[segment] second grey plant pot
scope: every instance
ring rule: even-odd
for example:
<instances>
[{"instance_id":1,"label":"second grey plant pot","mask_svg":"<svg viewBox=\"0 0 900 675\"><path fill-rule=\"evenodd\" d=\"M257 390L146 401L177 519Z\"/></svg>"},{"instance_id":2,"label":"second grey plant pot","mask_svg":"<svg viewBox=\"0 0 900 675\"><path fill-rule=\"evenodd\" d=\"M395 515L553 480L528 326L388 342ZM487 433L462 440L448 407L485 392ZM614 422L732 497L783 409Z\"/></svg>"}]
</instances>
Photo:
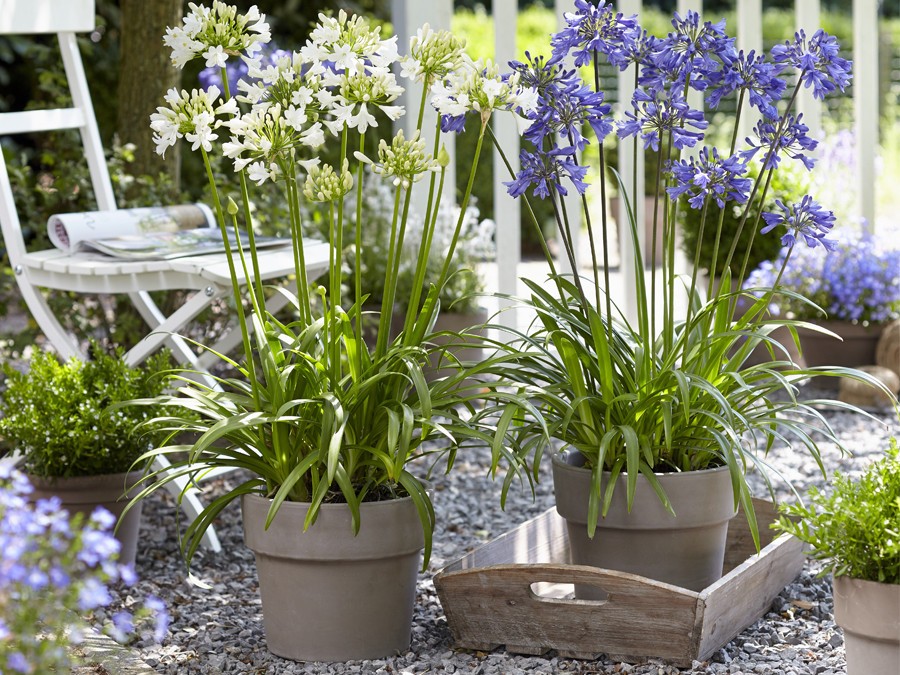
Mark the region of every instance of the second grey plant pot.
<instances>
[{"instance_id":1,"label":"second grey plant pot","mask_svg":"<svg viewBox=\"0 0 900 675\"><path fill-rule=\"evenodd\" d=\"M843 576L836 576L833 585L835 623L843 627L848 675L894 675L900 672L900 584L886 584Z\"/></svg>"},{"instance_id":2,"label":"second grey plant pot","mask_svg":"<svg viewBox=\"0 0 900 675\"><path fill-rule=\"evenodd\" d=\"M455 372L453 368L447 366L457 360L464 364L475 364L484 359L484 349L479 345L478 336L484 337L484 331L476 327L486 323L488 319L488 310L480 306L476 311L462 313L443 310L438 317L432 332L439 333L446 331L456 333L471 332L472 338L461 339L448 335L433 335L431 340L445 350L432 353L430 367L425 377L432 382ZM445 351L453 354L445 354Z\"/></svg>"},{"instance_id":3,"label":"second grey plant pot","mask_svg":"<svg viewBox=\"0 0 900 675\"><path fill-rule=\"evenodd\" d=\"M628 512L624 477L620 475L607 516L600 519L593 540L587 537L588 504L591 487L591 470L583 466L583 455L571 450L554 455L552 465L557 511L567 522L572 563L628 572L698 592L709 586L722 576L728 524L736 513L730 475L727 467L698 471L656 475L675 510L676 517L667 512L644 476L639 476L632 511ZM589 587L575 586L575 594L578 598L602 600L605 594Z\"/></svg>"},{"instance_id":4,"label":"second grey plant pot","mask_svg":"<svg viewBox=\"0 0 900 675\"><path fill-rule=\"evenodd\" d=\"M284 502L268 530L263 528L271 500L252 494L241 497L245 543L256 555L267 647L276 655L298 661L341 661L381 658L407 650L410 643L413 609L424 538L417 512L411 498L361 504L361 527L358 535L352 534L350 509L344 504L323 504L317 520L305 533L303 527L308 507L306 503Z\"/></svg>"},{"instance_id":5,"label":"second grey plant pot","mask_svg":"<svg viewBox=\"0 0 900 675\"><path fill-rule=\"evenodd\" d=\"M56 496L62 501L62 505L70 514L81 513L87 518L98 507L102 507L110 511L117 521L115 536L121 545L118 562L125 565L133 565L135 561L141 520L142 502L138 502L122 517L130 497L140 490L133 489L143 475L140 471L128 473L106 474L94 476L82 476L66 478L44 478L28 475L34 490L29 497L34 500Z\"/></svg>"}]
</instances>

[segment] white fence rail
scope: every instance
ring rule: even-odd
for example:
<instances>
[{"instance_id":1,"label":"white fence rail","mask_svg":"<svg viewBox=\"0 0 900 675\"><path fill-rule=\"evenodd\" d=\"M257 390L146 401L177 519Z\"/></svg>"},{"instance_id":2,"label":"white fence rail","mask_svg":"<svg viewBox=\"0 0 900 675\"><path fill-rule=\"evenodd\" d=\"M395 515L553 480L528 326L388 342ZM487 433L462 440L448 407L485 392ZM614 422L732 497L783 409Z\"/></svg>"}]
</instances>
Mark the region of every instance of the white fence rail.
<instances>
[{"instance_id":1,"label":"white fence rail","mask_svg":"<svg viewBox=\"0 0 900 675\"><path fill-rule=\"evenodd\" d=\"M856 147L856 189L858 196L858 215L874 227L875 217L875 158L878 130L878 39L878 0L852 0L854 70L853 89ZM494 152L494 217L497 227L497 287L501 293L515 294L520 261L520 211L518 202L508 196L502 182L507 179L507 171L498 155ZM399 35L410 35L418 25L427 22L436 28L448 28L453 9L453 0L392 0L393 21ZM501 63L520 57L516 44L517 0L493 0L496 60ZM736 33L738 49L761 51L763 46L762 23L762 0L736 0L737 20ZM796 26L810 34L819 27L820 0L795 0ZM797 105L813 135L820 132L822 118L822 104L812 98L811 91L804 89L798 98ZM519 139L512 120L498 120L496 134L514 168L518 163ZM619 259L624 278L633 278L633 257L629 237L620 237ZM632 145L635 139L620 140L619 170L622 175L632 175ZM619 75L619 103L630 101L633 86L633 73L629 70ZM619 0L618 9L627 15L640 14L643 0ZM678 10L683 13L690 8L703 14L703 0L678 0ZM556 0L557 25L561 25L564 12L573 10L574 0ZM643 222L643 200L635 199L637 223ZM638 166L638 195L642 192L642 166ZM633 308L633 299L626 296L626 311ZM643 153L638 151L639 165L643 162ZM576 204L568 212L580 212ZM560 260L560 268L567 269L566 263ZM643 237L643 228L638 228L639 236ZM555 29L548 25L548 34Z\"/></svg>"}]
</instances>

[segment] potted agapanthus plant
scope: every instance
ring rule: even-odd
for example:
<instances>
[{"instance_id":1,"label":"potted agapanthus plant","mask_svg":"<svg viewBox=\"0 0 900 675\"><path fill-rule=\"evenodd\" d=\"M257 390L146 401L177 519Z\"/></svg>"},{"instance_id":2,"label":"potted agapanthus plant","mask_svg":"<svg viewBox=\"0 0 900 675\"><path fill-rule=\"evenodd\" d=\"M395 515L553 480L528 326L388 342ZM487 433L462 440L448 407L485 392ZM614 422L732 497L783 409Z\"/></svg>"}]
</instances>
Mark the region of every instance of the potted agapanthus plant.
<instances>
[{"instance_id":1,"label":"potted agapanthus plant","mask_svg":"<svg viewBox=\"0 0 900 675\"><path fill-rule=\"evenodd\" d=\"M445 263L432 286L422 284L435 234L434 224L448 158L441 150L440 129L422 130L423 108L430 91L466 112L463 101L479 110L482 137L494 110L529 110L535 95L518 83L519 76L501 78L496 68L468 59L454 36L424 27L410 41L409 56L399 60L395 37L386 39L362 17L321 15L305 46L264 65L254 57L270 34L264 18L254 7L246 14L215 0L210 8L193 5L182 26L169 29L165 40L178 66L198 57L223 68L229 57L243 57L249 68L234 97L222 77L224 90L170 92L151 122L160 154L184 136L209 166L210 153L220 152L233 161L242 187L239 205L220 194L209 171L214 207L224 236L234 229L247 230L250 250L231 254L235 296L247 300L249 311L237 303L244 353L236 359L218 355L238 376L219 380L217 389L187 379L177 394L160 400L180 411L167 420L173 430L199 433L195 444L157 448L143 458L172 457L174 468L144 490L147 495L178 475L200 475L218 467L246 469L246 479L210 504L186 531L182 549L190 560L205 529L228 503L241 500L246 544L256 553L268 649L296 660L339 660L382 657L409 645L416 576L423 546L427 565L435 516L428 487L412 470L415 460L446 454L449 468L460 446L469 442L493 444L493 471L502 460L517 468L519 451L490 418L500 406L477 408L469 391L459 385L460 373L428 383L422 371L436 348L428 337L441 307L439 301L461 233L482 141L470 172L460 214L445 249ZM252 186L273 181L282 187L290 215L296 276L287 292L295 315L282 320L266 310L266 289L252 270L258 269L248 201ZM363 340L361 260L368 256L361 238L365 190L372 181L384 181L391 191L392 206L376 337L372 346ZM363 154L369 127L392 122L406 111L395 102L404 90L391 68L402 61L402 76L424 85L416 132L380 142L376 157ZM330 261L326 289L306 279L301 201L316 202L326 213ZM421 178L428 184L428 200L410 298L398 297L397 282L408 225L412 187ZM343 262L347 196L355 191L354 273L346 277ZM398 302L406 307L399 336L391 338L393 308ZM339 148L336 165L324 164L318 158L325 143ZM248 271L249 287L245 293L237 283L236 266ZM353 289L350 302L344 294L345 283Z\"/></svg>"},{"instance_id":2,"label":"potted agapanthus plant","mask_svg":"<svg viewBox=\"0 0 900 675\"><path fill-rule=\"evenodd\" d=\"M130 367L123 361L122 350L110 355L94 343L90 360L71 359L63 363L51 352L36 351L24 373L4 363L5 390L0 398L0 433L11 450L19 453L21 465L34 487L33 498L58 498L64 508L73 513L89 515L100 505L120 519L115 533L122 546L120 560L127 564L134 564L140 527L140 508L133 508L123 515L129 496L134 496L141 472L133 470L133 464L150 446L161 441L163 434L149 426L137 428L164 411L159 407L112 408L131 399L158 396L164 389L167 381L164 372L169 366L168 355L157 354L140 367Z\"/></svg>"},{"instance_id":3,"label":"potted agapanthus plant","mask_svg":"<svg viewBox=\"0 0 900 675\"><path fill-rule=\"evenodd\" d=\"M808 503L785 506L776 528L792 534L812 547L812 556L824 563L822 574L833 573L835 620L844 630L848 675L895 672L900 664L900 519L900 454L896 439L892 438L886 453L881 459L872 463L857 479L837 474L829 491L812 490Z\"/></svg>"},{"instance_id":4,"label":"potted agapanthus plant","mask_svg":"<svg viewBox=\"0 0 900 675\"><path fill-rule=\"evenodd\" d=\"M746 283L748 287L766 287L778 282L780 288L789 289L814 302L810 304L797 297L782 294L775 297L770 310L812 325L797 328L806 366L861 366L875 364L876 349L883 327L900 317L900 245L897 231L875 232L848 227L835 228L836 244L833 250L799 249L779 279L777 275L787 254L784 250L774 262L762 262L749 276ZM820 383L829 383L825 378L819 378Z\"/></svg>"},{"instance_id":5,"label":"potted agapanthus plant","mask_svg":"<svg viewBox=\"0 0 900 675\"><path fill-rule=\"evenodd\" d=\"M563 448L552 457L558 511L568 520L573 562L628 571L699 591L720 577L728 522L741 504L755 534L756 523L745 473L751 467L766 468L764 450L777 440L804 448L820 466L819 439L838 442L829 428L816 429L817 408L797 399L798 384L810 374L784 358L749 366L746 357L780 324L793 328L791 319L766 319L765 310L778 290L764 287L758 299L740 290L748 270L748 254L734 256L742 228L764 237L770 229L784 226L783 245L831 248L832 215L807 196L774 214L762 214L745 205L733 237L721 236L726 200L739 204L765 203L772 176L782 162L800 161L811 167L807 152L816 146L793 106L799 87L811 87L817 99L849 82L851 64L839 56L836 40L820 31L774 47L769 55L738 52L721 23L702 22L695 12L675 16L669 36L658 39L641 30L636 17L625 17L609 3L576 0L576 12L566 15L566 26L551 38L552 55L510 64L521 83L537 88L539 105L525 115L531 122L520 157L521 169L508 186L512 196L532 195L552 202L571 268L577 270L570 232L580 216L569 212L561 196L575 189L587 224L593 273L589 278L551 273L550 284L527 280L532 295L525 301L538 318L528 331L496 341L495 348L507 350L516 365L504 364L504 377L520 382L522 394L538 402L539 416L524 418L517 430L536 445L536 463L545 449L544 430ZM630 320L603 290L610 288L603 138L614 132L622 139L632 138L657 155L659 168L652 192L664 207L647 248L662 240L663 258L646 276L635 222L629 223L638 273L623 282L637 290L636 320ZM702 280L696 258L692 274L682 279L675 271L675 213L681 198L701 213L700 240L706 227L717 233L709 267L724 270L720 284ZM726 94L739 99L729 148L701 146L709 123L701 110L692 109L685 94L693 88L703 92L711 104ZM599 85L598 65L604 58L618 68L634 70L636 90L623 118L614 121ZM600 243L593 240L585 167L578 163L578 152L592 141L599 145ZM740 116L745 99L761 115L747 144L739 144ZM629 204L633 198L632 176L617 181ZM589 83L566 65L570 58L577 67L593 68ZM751 304L739 317L734 314L738 298L749 295ZM762 162L755 181L747 177L749 163ZM833 372L867 380L864 374L836 368ZM680 317L676 305L686 294L687 311ZM783 259L779 274L789 268L790 254ZM796 85L787 91L786 79L795 74Z\"/></svg>"}]
</instances>

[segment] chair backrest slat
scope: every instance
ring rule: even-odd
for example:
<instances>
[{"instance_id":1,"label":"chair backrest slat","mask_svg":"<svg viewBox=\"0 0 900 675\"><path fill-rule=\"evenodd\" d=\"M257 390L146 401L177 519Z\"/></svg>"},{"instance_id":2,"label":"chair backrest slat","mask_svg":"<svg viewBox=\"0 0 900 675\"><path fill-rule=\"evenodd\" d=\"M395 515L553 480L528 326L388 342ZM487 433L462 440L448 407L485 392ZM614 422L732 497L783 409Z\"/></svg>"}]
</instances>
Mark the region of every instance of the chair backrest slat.
<instances>
[{"instance_id":1,"label":"chair backrest slat","mask_svg":"<svg viewBox=\"0 0 900 675\"><path fill-rule=\"evenodd\" d=\"M76 129L84 126L85 122L83 111L75 108L62 109L36 110L0 113L0 135L8 135L51 131L65 129Z\"/></svg>"},{"instance_id":2,"label":"chair backrest slat","mask_svg":"<svg viewBox=\"0 0 900 675\"><path fill-rule=\"evenodd\" d=\"M0 34L49 34L67 31L76 32L89 32L95 27L95 0L0 0Z\"/></svg>"}]
</instances>

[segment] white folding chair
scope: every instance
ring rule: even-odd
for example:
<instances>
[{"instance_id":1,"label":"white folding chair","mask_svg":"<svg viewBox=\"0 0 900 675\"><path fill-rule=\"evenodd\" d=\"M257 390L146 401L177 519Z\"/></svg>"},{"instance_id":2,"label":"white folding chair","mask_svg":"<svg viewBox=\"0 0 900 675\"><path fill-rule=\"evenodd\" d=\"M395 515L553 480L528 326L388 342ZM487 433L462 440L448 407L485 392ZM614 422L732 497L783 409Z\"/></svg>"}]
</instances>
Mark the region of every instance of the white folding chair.
<instances>
[{"instance_id":1,"label":"white folding chair","mask_svg":"<svg viewBox=\"0 0 900 675\"><path fill-rule=\"evenodd\" d=\"M226 254L212 254L161 261L129 262L99 259L96 255L68 254L56 249L27 252L6 166L0 152L0 225L7 253L23 299L49 342L63 358L84 357L76 340L63 327L49 307L41 288L92 294L126 294L148 326L148 334L126 353L126 362L137 365L165 343L179 361L203 372L210 365L176 334L215 300L233 294ZM57 34L73 105L68 108L0 113L0 136L77 128L80 134L99 210L114 210L116 204L75 34L94 30L94 0L0 0L0 34ZM282 278L294 272L293 251L289 248L259 250L259 267L263 280ZM328 244L313 242L306 246L305 257L310 279L319 276L328 266ZM181 307L167 317L149 295L149 291L194 291ZM189 489L181 505L191 519L203 508L195 490ZM239 331L232 330L215 348L228 350L240 343ZM203 543L215 552L221 550L217 537L211 527ZM186 479L179 484L169 483L170 492L177 495L187 484Z\"/></svg>"}]
</instances>

